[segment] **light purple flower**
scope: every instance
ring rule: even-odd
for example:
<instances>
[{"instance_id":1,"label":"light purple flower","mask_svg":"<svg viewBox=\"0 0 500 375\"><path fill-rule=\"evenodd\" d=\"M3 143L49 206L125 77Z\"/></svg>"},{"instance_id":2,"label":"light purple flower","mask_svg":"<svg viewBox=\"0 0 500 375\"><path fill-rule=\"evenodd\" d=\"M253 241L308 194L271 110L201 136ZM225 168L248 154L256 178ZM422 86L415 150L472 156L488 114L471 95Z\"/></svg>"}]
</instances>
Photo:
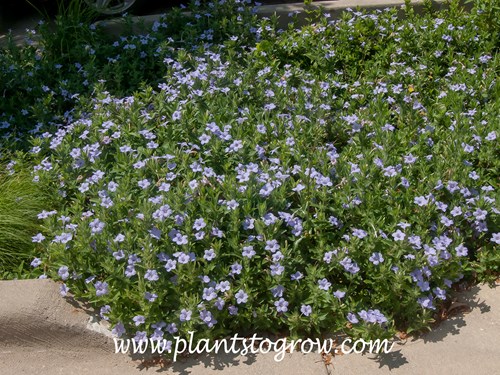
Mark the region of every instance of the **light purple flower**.
<instances>
[{"instance_id":1,"label":"light purple flower","mask_svg":"<svg viewBox=\"0 0 500 375\"><path fill-rule=\"evenodd\" d=\"M187 235L184 235L179 231L175 229L174 229L169 232L169 236L173 242L177 244L178 245L184 245L188 243L188 239Z\"/></svg>"},{"instance_id":2,"label":"light purple flower","mask_svg":"<svg viewBox=\"0 0 500 375\"><path fill-rule=\"evenodd\" d=\"M252 246L245 246L244 248L243 246L242 254L243 256L248 258L251 259L256 253Z\"/></svg>"},{"instance_id":3,"label":"light purple flower","mask_svg":"<svg viewBox=\"0 0 500 375\"><path fill-rule=\"evenodd\" d=\"M248 217L243 221L242 226L244 230L249 230L254 228L255 219Z\"/></svg>"},{"instance_id":4,"label":"light purple flower","mask_svg":"<svg viewBox=\"0 0 500 375\"><path fill-rule=\"evenodd\" d=\"M177 110L178 111L174 111L172 115L172 120L176 121L181 119L182 116L181 111Z\"/></svg>"},{"instance_id":5,"label":"light purple flower","mask_svg":"<svg viewBox=\"0 0 500 375\"><path fill-rule=\"evenodd\" d=\"M468 249L462 244L461 244L455 248L455 249L457 256L467 256L468 254Z\"/></svg>"},{"instance_id":6,"label":"light purple flower","mask_svg":"<svg viewBox=\"0 0 500 375\"><path fill-rule=\"evenodd\" d=\"M113 251L113 256L114 256L116 260L120 260L124 258L125 258L125 252L124 254L123 250Z\"/></svg>"},{"instance_id":7,"label":"light purple flower","mask_svg":"<svg viewBox=\"0 0 500 375\"><path fill-rule=\"evenodd\" d=\"M112 181L108 183L108 190L111 192L115 192L119 185L116 183Z\"/></svg>"},{"instance_id":8,"label":"light purple flower","mask_svg":"<svg viewBox=\"0 0 500 375\"><path fill-rule=\"evenodd\" d=\"M153 219L154 219L158 221L163 221L171 216L173 212L169 205L164 205L160 207L155 211L154 211L152 215Z\"/></svg>"},{"instance_id":9,"label":"light purple flower","mask_svg":"<svg viewBox=\"0 0 500 375\"><path fill-rule=\"evenodd\" d=\"M171 323L166 326L166 331L171 334L173 335L174 333L178 332L178 329L175 323ZM162 323L164 323L163 321Z\"/></svg>"},{"instance_id":10,"label":"light purple flower","mask_svg":"<svg viewBox=\"0 0 500 375\"><path fill-rule=\"evenodd\" d=\"M225 301L220 297L214 302L214 306L220 311L223 310L223 309L225 305Z\"/></svg>"},{"instance_id":11,"label":"light purple flower","mask_svg":"<svg viewBox=\"0 0 500 375\"><path fill-rule=\"evenodd\" d=\"M135 275L136 275L136 271L134 265L130 264L126 267L125 272L125 276L127 277L131 277Z\"/></svg>"},{"instance_id":12,"label":"light purple flower","mask_svg":"<svg viewBox=\"0 0 500 375\"><path fill-rule=\"evenodd\" d=\"M278 312L282 312L284 313L288 311L288 304L289 304L284 298L280 298L279 300L274 302L274 304Z\"/></svg>"},{"instance_id":13,"label":"light purple flower","mask_svg":"<svg viewBox=\"0 0 500 375\"><path fill-rule=\"evenodd\" d=\"M151 184L151 182L147 179L143 179L138 182L138 186L142 188L143 189L144 189L148 188Z\"/></svg>"},{"instance_id":14,"label":"light purple flower","mask_svg":"<svg viewBox=\"0 0 500 375\"><path fill-rule=\"evenodd\" d=\"M111 307L109 305L105 305L100 308L99 316L100 314L101 319L105 320L109 320L109 318L105 315L111 312Z\"/></svg>"},{"instance_id":15,"label":"light purple flower","mask_svg":"<svg viewBox=\"0 0 500 375\"><path fill-rule=\"evenodd\" d=\"M284 255L280 252L282 251L278 251L274 253L273 253L272 257L272 261L276 263L280 261L284 258Z\"/></svg>"},{"instance_id":16,"label":"light purple flower","mask_svg":"<svg viewBox=\"0 0 500 375\"><path fill-rule=\"evenodd\" d=\"M306 188L306 186L300 183L298 183L295 188L292 188L292 192L293 191L298 193ZM304 304L303 306L305 306Z\"/></svg>"},{"instance_id":17,"label":"light purple flower","mask_svg":"<svg viewBox=\"0 0 500 375\"><path fill-rule=\"evenodd\" d=\"M414 156L411 153L409 154L408 155L404 157L404 162L407 164L413 164L418 158Z\"/></svg>"},{"instance_id":18,"label":"light purple flower","mask_svg":"<svg viewBox=\"0 0 500 375\"><path fill-rule=\"evenodd\" d=\"M119 337L121 337L126 331L124 325L120 322L118 322L114 327L111 332L115 335Z\"/></svg>"},{"instance_id":19,"label":"light purple flower","mask_svg":"<svg viewBox=\"0 0 500 375\"><path fill-rule=\"evenodd\" d=\"M428 204L428 200L427 198L423 196L419 196L414 198L414 203L418 205L419 206L424 206Z\"/></svg>"},{"instance_id":20,"label":"light purple flower","mask_svg":"<svg viewBox=\"0 0 500 375\"><path fill-rule=\"evenodd\" d=\"M210 135L206 134L202 134L199 138L200 142L202 145L207 144L210 140L211 139Z\"/></svg>"},{"instance_id":21,"label":"light purple flower","mask_svg":"<svg viewBox=\"0 0 500 375\"><path fill-rule=\"evenodd\" d=\"M196 232L194 235L196 240L202 240L205 236L206 233L203 231L199 231L201 232Z\"/></svg>"},{"instance_id":22,"label":"light purple flower","mask_svg":"<svg viewBox=\"0 0 500 375\"><path fill-rule=\"evenodd\" d=\"M418 298L417 302L424 308L426 309L430 309L434 310L435 308L432 303L433 301L432 296L428 296L424 297Z\"/></svg>"},{"instance_id":23,"label":"light purple flower","mask_svg":"<svg viewBox=\"0 0 500 375\"><path fill-rule=\"evenodd\" d=\"M229 314L233 316L238 314L238 308L235 306L229 306L228 308Z\"/></svg>"},{"instance_id":24,"label":"light purple flower","mask_svg":"<svg viewBox=\"0 0 500 375\"><path fill-rule=\"evenodd\" d=\"M206 227L206 224L203 218L199 218L197 219L196 219L193 225L193 229L197 230L198 231Z\"/></svg>"},{"instance_id":25,"label":"light purple flower","mask_svg":"<svg viewBox=\"0 0 500 375\"><path fill-rule=\"evenodd\" d=\"M392 234L392 238L393 237L395 241L403 241L406 235L405 234L405 233L398 229L397 231Z\"/></svg>"},{"instance_id":26,"label":"light purple flower","mask_svg":"<svg viewBox=\"0 0 500 375\"><path fill-rule=\"evenodd\" d=\"M34 258L32 262L31 261L30 265L35 268L41 265L42 263L42 261L38 258Z\"/></svg>"},{"instance_id":27,"label":"light purple flower","mask_svg":"<svg viewBox=\"0 0 500 375\"><path fill-rule=\"evenodd\" d=\"M160 240L161 238L161 233L162 233L158 228L154 227L148 231L151 237L157 240Z\"/></svg>"},{"instance_id":28,"label":"light purple flower","mask_svg":"<svg viewBox=\"0 0 500 375\"><path fill-rule=\"evenodd\" d=\"M211 232L213 236L220 238L222 238L224 234L223 231L216 227L213 227Z\"/></svg>"},{"instance_id":29,"label":"light purple flower","mask_svg":"<svg viewBox=\"0 0 500 375\"><path fill-rule=\"evenodd\" d=\"M347 319L350 323L354 324L359 323L359 321L354 313L351 312L347 314Z\"/></svg>"},{"instance_id":30,"label":"light purple flower","mask_svg":"<svg viewBox=\"0 0 500 375\"><path fill-rule=\"evenodd\" d=\"M217 296L215 289L212 287L208 287L210 288L204 288L202 298L207 301L209 301L215 299Z\"/></svg>"},{"instance_id":31,"label":"light purple flower","mask_svg":"<svg viewBox=\"0 0 500 375\"><path fill-rule=\"evenodd\" d=\"M212 249L205 250L204 254L204 258L205 260L210 261L216 257L216 255L214 249L210 248Z\"/></svg>"},{"instance_id":32,"label":"light purple flower","mask_svg":"<svg viewBox=\"0 0 500 375\"><path fill-rule=\"evenodd\" d=\"M270 250L268 251L274 252L280 249L280 247L277 240L267 240L266 243L265 250Z\"/></svg>"},{"instance_id":33,"label":"light purple flower","mask_svg":"<svg viewBox=\"0 0 500 375\"><path fill-rule=\"evenodd\" d=\"M437 287L433 289L433 291L436 297L442 300L446 300L446 291L438 287Z\"/></svg>"},{"instance_id":34,"label":"light purple flower","mask_svg":"<svg viewBox=\"0 0 500 375\"><path fill-rule=\"evenodd\" d=\"M60 276L62 280L67 280L69 276L68 267L66 266L61 266L58 271L58 275Z\"/></svg>"},{"instance_id":35,"label":"light purple flower","mask_svg":"<svg viewBox=\"0 0 500 375\"><path fill-rule=\"evenodd\" d=\"M222 281L216 285L216 290L221 291L219 292L223 292L222 293L230 290L230 283L227 281Z\"/></svg>"},{"instance_id":36,"label":"light purple flower","mask_svg":"<svg viewBox=\"0 0 500 375\"><path fill-rule=\"evenodd\" d=\"M495 140L497 137L495 132L493 131L489 133L488 134L485 138L486 140L491 141Z\"/></svg>"},{"instance_id":37,"label":"light purple flower","mask_svg":"<svg viewBox=\"0 0 500 375\"><path fill-rule=\"evenodd\" d=\"M188 184L191 190L195 190L197 188L199 184L197 180L195 179L193 180L191 180Z\"/></svg>"},{"instance_id":38,"label":"light purple flower","mask_svg":"<svg viewBox=\"0 0 500 375\"><path fill-rule=\"evenodd\" d=\"M180 264L187 264L191 259L189 255L185 253L180 253L177 258L177 260L179 263Z\"/></svg>"},{"instance_id":39,"label":"light purple flower","mask_svg":"<svg viewBox=\"0 0 500 375\"><path fill-rule=\"evenodd\" d=\"M330 251L325 253L323 259L326 262L324 263L330 264L333 256L336 254L334 251Z\"/></svg>"},{"instance_id":40,"label":"light purple flower","mask_svg":"<svg viewBox=\"0 0 500 375\"><path fill-rule=\"evenodd\" d=\"M46 237L41 234L43 233L38 233L38 234L32 237L32 242L37 243L41 243L45 238Z\"/></svg>"},{"instance_id":41,"label":"light purple flower","mask_svg":"<svg viewBox=\"0 0 500 375\"><path fill-rule=\"evenodd\" d=\"M180 321L183 322L191 320L192 312L192 311L186 309L182 309L180 315Z\"/></svg>"},{"instance_id":42,"label":"light purple flower","mask_svg":"<svg viewBox=\"0 0 500 375\"><path fill-rule=\"evenodd\" d=\"M450 214L454 217L458 216L462 214L462 209L460 208L462 207L456 206L451 210Z\"/></svg>"},{"instance_id":43,"label":"light purple flower","mask_svg":"<svg viewBox=\"0 0 500 375\"><path fill-rule=\"evenodd\" d=\"M134 335L133 339L137 344L141 343L146 342L148 338L147 336L147 332L143 331L137 331L135 337Z\"/></svg>"},{"instance_id":44,"label":"light purple flower","mask_svg":"<svg viewBox=\"0 0 500 375\"><path fill-rule=\"evenodd\" d=\"M374 252L369 259L374 265L377 265L385 261L381 253L379 252Z\"/></svg>"},{"instance_id":45,"label":"light purple flower","mask_svg":"<svg viewBox=\"0 0 500 375\"><path fill-rule=\"evenodd\" d=\"M145 291L144 297L147 301L152 302L153 302L157 299L158 295L154 293L146 292Z\"/></svg>"},{"instance_id":46,"label":"light purple flower","mask_svg":"<svg viewBox=\"0 0 500 375\"><path fill-rule=\"evenodd\" d=\"M235 295L236 299L236 301L238 304L245 303L248 301L248 295L244 291L240 289Z\"/></svg>"},{"instance_id":47,"label":"light purple flower","mask_svg":"<svg viewBox=\"0 0 500 375\"><path fill-rule=\"evenodd\" d=\"M96 290L96 296L102 296L108 294L108 283L99 281L97 281L94 285L94 286Z\"/></svg>"},{"instance_id":48,"label":"light purple flower","mask_svg":"<svg viewBox=\"0 0 500 375\"><path fill-rule=\"evenodd\" d=\"M243 148L243 142L240 140L234 140L231 144L230 146L225 149L225 152L230 152L228 153L236 152Z\"/></svg>"},{"instance_id":49,"label":"light purple flower","mask_svg":"<svg viewBox=\"0 0 500 375\"><path fill-rule=\"evenodd\" d=\"M440 219L440 221L445 227L449 227L449 226L453 225L453 221L447 217L443 215L442 215Z\"/></svg>"},{"instance_id":50,"label":"light purple flower","mask_svg":"<svg viewBox=\"0 0 500 375\"><path fill-rule=\"evenodd\" d=\"M145 317L141 315L138 315L136 316L132 319L134 322L136 326L138 326L145 323Z\"/></svg>"},{"instance_id":51,"label":"light purple flower","mask_svg":"<svg viewBox=\"0 0 500 375\"><path fill-rule=\"evenodd\" d=\"M320 280L319 279L318 284L320 289L323 290L327 291L331 287L331 283L325 278L324 278Z\"/></svg>"},{"instance_id":52,"label":"light purple flower","mask_svg":"<svg viewBox=\"0 0 500 375\"><path fill-rule=\"evenodd\" d=\"M200 312L200 317L203 322L210 328L214 326L217 322L217 321L213 316L211 312L206 310L204 310Z\"/></svg>"},{"instance_id":53,"label":"light purple flower","mask_svg":"<svg viewBox=\"0 0 500 375\"><path fill-rule=\"evenodd\" d=\"M339 290L338 290L334 292L333 295L340 300L341 299L345 296L346 292Z\"/></svg>"},{"instance_id":54,"label":"light purple flower","mask_svg":"<svg viewBox=\"0 0 500 375\"><path fill-rule=\"evenodd\" d=\"M368 323L376 323L381 324L387 322L387 319L378 309L372 310L371 309L367 311L365 310L361 310L358 314L361 319Z\"/></svg>"},{"instance_id":55,"label":"light purple flower","mask_svg":"<svg viewBox=\"0 0 500 375\"><path fill-rule=\"evenodd\" d=\"M53 241L54 243L58 243L65 244L72 240L73 236L71 233L61 233L61 235L56 235Z\"/></svg>"},{"instance_id":56,"label":"light purple flower","mask_svg":"<svg viewBox=\"0 0 500 375\"><path fill-rule=\"evenodd\" d=\"M346 271L352 274L356 274L360 269L356 262L354 262L348 257L345 258L339 262L342 265Z\"/></svg>"},{"instance_id":57,"label":"light purple flower","mask_svg":"<svg viewBox=\"0 0 500 375\"><path fill-rule=\"evenodd\" d=\"M352 232L353 236L357 237L361 239L365 238L368 235L367 232L361 229L356 229L356 228L352 230Z\"/></svg>"},{"instance_id":58,"label":"light purple flower","mask_svg":"<svg viewBox=\"0 0 500 375\"><path fill-rule=\"evenodd\" d=\"M65 296L66 296L70 289L66 284L62 284L60 287L60 295L64 297Z\"/></svg>"},{"instance_id":59,"label":"light purple flower","mask_svg":"<svg viewBox=\"0 0 500 375\"><path fill-rule=\"evenodd\" d=\"M300 310L303 315L306 316L310 316L312 312L312 307L309 305L302 305Z\"/></svg>"},{"instance_id":60,"label":"light purple flower","mask_svg":"<svg viewBox=\"0 0 500 375\"><path fill-rule=\"evenodd\" d=\"M89 226L91 229L92 234L98 234L102 232L106 223L102 222L98 219L94 219L93 221L89 223Z\"/></svg>"},{"instance_id":61,"label":"light purple flower","mask_svg":"<svg viewBox=\"0 0 500 375\"><path fill-rule=\"evenodd\" d=\"M272 277L273 276L281 275L284 272L284 268L281 264L277 263L276 264L272 264L270 267Z\"/></svg>"},{"instance_id":62,"label":"light purple flower","mask_svg":"<svg viewBox=\"0 0 500 375\"><path fill-rule=\"evenodd\" d=\"M239 203L235 200L231 200L226 202L226 207L231 210L235 210L239 205Z\"/></svg>"},{"instance_id":63,"label":"light purple flower","mask_svg":"<svg viewBox=\"0 0 500 375\"><path fill-rule=\"evenodd\" d=\"M147 280L151 281L155 281L159 280L159 276L156 270L148 269L143 277Z\"/></svg>"},{"instance_id":64,"label":"light purple flower","mask_svg":"<svg viewBox=\"0 0 500 375\"><path fill-rule=\"evenodd\" d=\"M235 263L230 266L231 269L230 274L230 275L234 275L241 274L242 269L242 265L238 263Z\"/></svg>"},{"instance_id":65,"label":"light purple flower","mask_svg":"<svg viewBox=\"0 0 500 375\"><path fill-rule=\"evenodd\" d=\"M282 285L278 285L270 290L274 298L278 298L282 297L285 290L285 289Z\"/></svg>"},{"instance_id":66,"label":"light purple flower","mask_svg":"<svg viewBox=\"0 0 500 375\"><path fill-rule=\"evenodd\" d=\"M486 210L482 210L479 208L477 208L473 213L473 214L477 221L478 220L485 220L486 218L487 212Z\"/></svg>"},{"instance_id":67,"label":"light purple flower","mask_svg":"<svg viewBox=\"0 0 500 375\"><path fill-rule=\"evenodd\" d=\"M176 269L176 260L170 259L168 259L165 265L165 268L167 272L169 272Z\"/></svg>"}]
</instances>

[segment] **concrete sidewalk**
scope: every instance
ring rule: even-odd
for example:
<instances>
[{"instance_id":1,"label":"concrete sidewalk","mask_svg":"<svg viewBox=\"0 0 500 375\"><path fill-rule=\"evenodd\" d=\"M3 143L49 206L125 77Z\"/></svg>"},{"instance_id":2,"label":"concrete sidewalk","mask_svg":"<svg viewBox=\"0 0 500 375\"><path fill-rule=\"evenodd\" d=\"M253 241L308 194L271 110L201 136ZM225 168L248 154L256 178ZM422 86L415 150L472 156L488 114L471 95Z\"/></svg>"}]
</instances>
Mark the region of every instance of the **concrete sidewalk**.
<instances>
[{"instance_id":1,"label":"concrete sidewalk","mask_svg":"<svg viewBox=\"0 0 500 375\"><path fill-rule=\"evenodd\" d=\"M182 359L173 364L163 363L150 359L137 359L124 354L114 354L114 342L107 335L106 327L93 322L91 311L72 300L63 299L59 295L57 283L47 280L24 280L20 281L0 281L0 375L32 374L48 375L57 374L90 374L117 375L150 374L154 373L203 375L214 374L234 375L281 374L301 375L306 374L416 374L496 374L500 366L500 294L498 288L476 287L457 295L457 300L470 306L471 310L469 314L459 314L443 322L431 332L417 340L396 344L391 353L377 357L354 354L334 357L330 364L326 365L319 354L288 353L282 362L275 362L273 353L242 357L228 354L200 355Z\"/></svg>"},{"instance_id":2,"label":"concrete sidewalk","mask_svg":"<svg viewBox=\"0 0 500 375\"><path fill-rule=\"evenodd\" d=\"M18 281L0 281L0 375L32 374L43 375L64 374L87 375L122 375L162 373L166 375L173 374L220 374L223 369L223 375L278 374L286 373L292 375L315 374L327 374L327 370L319 354L306 354L297 353L287 357L280 363L275 363L273 352L267 355L237 356L231 354L201 355L181 359L167 367L151 358L137 359L125 354L114 354L114 342L107 334L106 326L98 325L90 310L71 299L64 299L59 294L59 285L49 280L22 280Z\"/></svg>"},{"instance_id":3,"label":"concrete sidewalk","mask_svg":"<svg viewBox=\"0 0 500 375\"><path fill-rule=\"evenodd\" d=\"M492 288L485 286L475 286L470 290L457 295L458 303L454 305L462 308L461 302L470 307L470 313L461 313L451 317L444 321L430 332L418 339L396 344L390 353L382 355L378 358L371 355L352 355L335 357L332 363L334 368L332 374L352 375L363 374L389 374L421 375L450 374L459 375L464 374L487 375L500 374L500 287Z\"/></svg>"}]
</instances>

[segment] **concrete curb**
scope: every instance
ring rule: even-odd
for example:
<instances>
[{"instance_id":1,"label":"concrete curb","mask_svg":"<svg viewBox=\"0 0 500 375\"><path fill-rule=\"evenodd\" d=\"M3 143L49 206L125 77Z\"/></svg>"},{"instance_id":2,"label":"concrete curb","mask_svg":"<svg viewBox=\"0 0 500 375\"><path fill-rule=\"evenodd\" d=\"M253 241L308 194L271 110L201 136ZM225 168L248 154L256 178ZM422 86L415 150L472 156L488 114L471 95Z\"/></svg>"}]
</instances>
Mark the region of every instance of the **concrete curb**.
<instances>
[{"instance_id":1,"label":"concrete curb","mask_svg":"<svg viewBox=\"0 0 500 375\"><path fill-rule=\"evenodd\" d=\"M262 18L265 17L270 17L276 14L279 18L278 23L280 27L285 28L289 21L288 14L298 12L298 20L299 24L305 24L307 16L305 11L323 8L325 12L330 13L332 19L337 19L341 16L342 12L348 9L382 10L388 8L400 8L405 4L405 0L331 0L327 1L317 1L307 6L302 2L281 4L263 5L257 7L257 15ZM126 22L121 18L117 18L110 20L100 22L111 35L117 36L122 32ZM137 25L143 25L148 28L161 19L161 14L132 17L132 22ZM409 0L417 13L424 9L424 0ZM434 9L441 9L445 7L447 0L431 0ZM184 14L189 14L189 12L184 12Z\"/></svg>"},{"instance_id":2,"label":"concrete curb","mask_svg":"<svg viewBox=\"0 0 500 375\"><path fill-rule=\"evenodd\" d=\"M381 10L388 8L401 8L405 3L405 1L399 0L334 0L332 1L318 1L308 5L301 3L267 5L259 6L257 14L260 16L269 16L275 13L281 17L287 18L288 13L297 11L302 13L307 9L316 9L323 8L325 12L331 13L332 18L338 18L342 12L348 9ZM414 6L417 12L423 9L424 4L424 0L411 0L410 2L412 6ZM432 4L435 9L439 9L444 7L446 3L446 0L432 0Z\"/></svg>"},{"instance_id":3,"label":"concrete curb","mask_svg":"<svg viewBox=\"0 0 500 375\"><path fill-rule=\"evenodd\" d=\"M53 348L74 348L85 347L90 344L109 351L112 347L112 335L107 326L103 322L99 322L91 310L71 299L65 300L59 295L59 285L50 280L15 280L13 281L0 281L0 345L6 348L26 349Z\"/></svg>"},{"instance_id":4,"label":"concrete curb","mask_svg":"<svg viewBox=\"0 0 500 375\"><path fill-rule=\"evenodd\" d=\"M300 25L306 24L307 15L305 9L319 9L321 6L325 12L330 13L332 19L338 19L345 10L349 9L382 10L388 8L400 8L405 4L405 0L330 0L328 1L318 1L308 5L299 2L295 3L282 4L264 5L257 7L257 15L260 17L270 17L275 14L280 17L278 23L281 28L286 28L289 21L288 14L298 12L297 19ZM98 22L111 35L118 36L122 33L126 26L127 21L123 18L117 18ZM140 32L142 26L150 29L153 24L161 19L162 14L156 14L152 15L131 17L135 32ZM25 20L14 30L13 35L14 43L19 46L26 42L26 28L35 28L36 21ZM416 12L421 12L424 8L424 0L409 0ZM447 6L447 0L431 0L434 9L441 9ZM0 46L5 45L8 41L6 35L0 35ZM471 8L471 4L464 6L467 8ZM404 12L400 11L398 15L402 16ZM462 5L466 2L462 0ZM186 15L190 12L184 12Z\"/></svg>"},{"instance_id":5,"label":"concrete curb","mask_svg":"<svg viewBox=\"0 0 500 375\"><path fill-rule=\"evenodd\" d=\"M287 374L292 375L351 374L412 375L445 373L487 375L497 373L500 366L500 350L497 345L500 332L500 289L476 286L455 296L459 306L468 305L471 309L469 314L456 314L419 339L396 343L392 352L378 356L353 354L333 357L327 367L318 353L305 354L297 352L287 354L281 362L274 362L274 353L243 356L221 353L205 353L184 358L174 363L167 363L121 354L114 354L114 344L109 335L109 330L101 325L89 324L93 312L71 299L60 297L58 284L49 280L23 280L19 281L0 281L0 374L5 375L34 374L43 375L63 374L92 375L130 375L161 372L166 375L180 373L198 375L219 374L223 370L225 375Z\"/></svg>"},{"instance_id":6,"label":"concrete curb","mask_svg":"<svg viewBox=\"0 0 500 375\"><path fill-rule=\"evenodd\" d=\"M0 375L36 374L40 375L67 374L84 375L132 375L161 372L166 375L182 373L201 374L219 374L222 369L225 375L287 374L292 375L316 374L323 375L328 373L318 353L305 354L299 353L288 354L282 362L274 362L274 353L243 356L223 353L205 353L178 359L175 363L162 362L149 355L115 354L115 345L107 326L96 320L92 310L70 298L62 298L59 293L59 284L49 280L22 280L18 281L0 281Z\"/></svg>"}]
</instances>

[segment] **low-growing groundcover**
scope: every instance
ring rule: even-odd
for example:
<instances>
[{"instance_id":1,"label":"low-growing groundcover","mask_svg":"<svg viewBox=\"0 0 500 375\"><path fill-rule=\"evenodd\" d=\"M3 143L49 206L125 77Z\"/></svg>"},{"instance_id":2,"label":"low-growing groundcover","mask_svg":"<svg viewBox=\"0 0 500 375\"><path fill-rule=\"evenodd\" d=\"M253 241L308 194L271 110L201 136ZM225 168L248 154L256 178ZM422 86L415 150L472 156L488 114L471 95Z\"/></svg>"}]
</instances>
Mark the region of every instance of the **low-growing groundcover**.
<instances>
[{"instance_id":1,"label":"low-growing groundcover","mask_svg":"<svg viewBox=\"0 0 500 375\"><path fill-rule=\"evenodd\" d=\"M475 274L480 280L495 278L499 270L497 188L499 167L498 142L500 107L498 84L498 32L476 8L465 14L454 2L448 11L416 15L407 7L405 20L398 19L396 9L372 13L346 12L340 20L331 20L328 14L311 14L311 25L279 31L272 20L241 22L238 11L248 15L246 5L237 3L226 11L232 15L224 32L204 30L182 42L164 35L168 25L158 22L147 35L119 39L113 46L128 56L131 67L145 57L160 62L155 72L158 82L145 75L144 86L125 96L111 94L116 84L102 81L92 87L93 96L76 97L72 110L37 127L51 129L30 139L34 181L58 191L57 201L38 215L48 229L32 238L40 247L32 264L39 276L62 280L61 293L71 292L99 306L102 319L110 320L117 335L171 339L194 330L197 338L215 338L236 332L266 331L289 333L293 337L340 331L361 338L390 338L398 328L409 332L427 327L455 283ZM210 3L192 20L210 18ZM227 32L241 29L244 37Z\"/></svg>"}]
</instances>

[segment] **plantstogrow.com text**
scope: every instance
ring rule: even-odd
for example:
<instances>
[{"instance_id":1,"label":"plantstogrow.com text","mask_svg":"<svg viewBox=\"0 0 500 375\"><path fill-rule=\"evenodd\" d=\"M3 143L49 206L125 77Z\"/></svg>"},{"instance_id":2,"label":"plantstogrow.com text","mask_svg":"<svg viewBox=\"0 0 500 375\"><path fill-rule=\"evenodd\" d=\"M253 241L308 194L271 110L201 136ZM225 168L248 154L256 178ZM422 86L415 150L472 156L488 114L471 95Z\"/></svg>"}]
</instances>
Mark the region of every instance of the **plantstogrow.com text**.
<instances>
[{"instance_id":1,"label":"plantstogrow.com text","mask_svg":"<svg viewBox=\"0 0 500 375\"><path fill-rule=\"evenodd\" d=\"M133 339L124 339L114 338L115 353L123 353L144 354L149 349L151 353L173 353L173 361L175 362L179 354L188 354L217 353L221 352L245 356L250 353L254 354L275 352L274 360L278 362L282 361L286 353L297 351L304 353L336 353L349 354L354 353L358 354L365 353L388 353L392 350L394 343L390 343L387 339L382 340L378 339L366 341L362 339L354 340L347 338L343 339L340 345L336 345L337 339L300 339L288 341L285 337L275 340L259 337L255 334L251 337L240 337L236 334L230 338L217 340L201 339L194 343L194 332L190 330L188 340L175 336L173 341L164 339L153 339L137 341Z\"/></svg>"}]
</instances>

